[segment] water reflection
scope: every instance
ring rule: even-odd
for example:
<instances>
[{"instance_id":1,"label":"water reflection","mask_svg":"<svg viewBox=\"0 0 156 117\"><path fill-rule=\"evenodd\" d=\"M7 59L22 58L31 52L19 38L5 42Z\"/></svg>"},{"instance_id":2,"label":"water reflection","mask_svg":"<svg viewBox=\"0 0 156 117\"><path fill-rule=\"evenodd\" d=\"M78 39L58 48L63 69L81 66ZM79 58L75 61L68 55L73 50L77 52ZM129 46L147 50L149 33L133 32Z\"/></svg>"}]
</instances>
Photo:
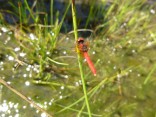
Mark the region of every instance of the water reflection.
<instances>
[{"instance_id":1,"label":"water reflection","mask_svg":"<svg viewBox=\"0 0 156 117\"><path fill-rule=\"evenodd\" d=\"M8 102L7 100L3 100L0 106L0 109L1 117L12 116L13 112L14 114L14 116L19 117L19 111L18 106L19 108L19 103L15 103L10 101Z\"/></svg>"}]
</instances>

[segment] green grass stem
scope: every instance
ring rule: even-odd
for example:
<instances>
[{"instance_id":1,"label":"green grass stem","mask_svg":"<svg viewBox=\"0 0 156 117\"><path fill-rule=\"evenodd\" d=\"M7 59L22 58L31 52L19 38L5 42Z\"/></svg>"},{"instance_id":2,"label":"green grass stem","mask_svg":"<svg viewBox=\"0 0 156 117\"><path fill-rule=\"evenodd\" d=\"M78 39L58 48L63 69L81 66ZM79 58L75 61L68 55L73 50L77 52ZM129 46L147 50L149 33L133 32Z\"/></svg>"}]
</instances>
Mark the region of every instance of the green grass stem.
<instances>
[{"instance_id":1,"label":"green grass stem","mask_svg":"<svg viewBox=\"0 0 156 117\"><path fill-rule=\"evenodd\" d=\"M28 10L30 14L30 15L35 22L36 23L38 18L35 18L33 13L31 9L28 4L27 0L24 0L24 2L26 6L26 7Z\"/></svg>"},{"instance_id":2,"label":"green grass stem","mask_svg":"<svg viewBox=\"0 0 156 117\"><path fill-rule=\"evenodd\" d=\"M80 72L82 82L84 95L85 96L85 100L88 112L89 116L90 117L92 116L91 113L89 102L87 95L87 93L85 81L84 77L83 68L82 66L80 54L79 53L77 54L78 60L78 61ZM72 11L73 25L74 29L75 41L79 40L78 39L77 24L76 16L76 12L75 7L74 0L72 0ZM79 47L76 47L77 53L79 51L78 48Z\"/></svg>"},{"instance_id":3,"label":"green grass stem","mask_svg":"<svg viewBox=\"0 0 156 117\"><path fill-rule=\"evenodd\" d=\"M62 63L54 60L48 57L47 56L47 60L48 60L58 65L62 65L65 66L70 65L66 63Z\"/></svg>"},{"instance_id":4,"label":"green grass stem","mask_svg":"<svg viewBox=\"0 0 156 117\"><path fill-rule=\"evenodd\" d=\"M22 3L18 2L19 13L20 23L20 27L22 30L22 21L21 8L21 4Z\"/></svg>"},{"instance_id":5,"label":"green grass stem","mask_svg":"<svg viewBox=\"0 0 156 117\"><path fill-rule=\"evenodd\" d=\"M56 28L54 34L55 32L54 39L52 42L52 47L55 48L56 47L57 39L56 39L58 36L60 32L60 30L61 28L67 13L70 7L70 3L68 4L63 16L59 25L58 25L56 20L55 24Z\"/></svg>"},{"instance_id":6,"label":"green grass stem","mask_svg":"<svg viewBox=\"0 0 156 117\"><path fill-rule=\"evenodd\" d=\"M149 73L144 82L144 85L147 84L147 83L151 77L151 76L154 72L156 69L156 65L155 63L152 69Z\"/></svg>"},{"instance_id":7,"label":"green grass stem","mask_svg":"<svg viewBox=\"0 0 156 117\"><path fill-rule=\"evenodd\" d=\"M50 24L53 25L53 0L51 0L50 5Z\"/></svg>"}]
</instances>

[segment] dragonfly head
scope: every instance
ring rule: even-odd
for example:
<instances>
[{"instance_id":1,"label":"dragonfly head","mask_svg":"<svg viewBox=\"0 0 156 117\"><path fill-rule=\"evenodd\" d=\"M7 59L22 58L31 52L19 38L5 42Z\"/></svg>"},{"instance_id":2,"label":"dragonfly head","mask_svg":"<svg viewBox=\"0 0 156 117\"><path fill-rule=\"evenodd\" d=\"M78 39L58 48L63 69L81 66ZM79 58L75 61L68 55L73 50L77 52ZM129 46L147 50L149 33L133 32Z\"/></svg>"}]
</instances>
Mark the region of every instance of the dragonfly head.
<instances>
[{"instance_id":1,"label":"dragonfly head","mask_svg":"<svg viewBox=\"0 0 156 117\"><path fill-rule=\"evenodd\" d=\"M79 44L83 44L84 42L84 38L80 37L79 39L78 37L77 43Z\"/></svg>"},{"instance_id":2,"label":"dragonfly head","mask_svg":"<svg viewBox=\"0 0 156 117\"><path fill-rule=\"evenodd\" d=\"M87 52L88 51L88 47L84 40L84 38L80 37L77 41L78 47L81 52Z\"/></svg>"}]
</instances>

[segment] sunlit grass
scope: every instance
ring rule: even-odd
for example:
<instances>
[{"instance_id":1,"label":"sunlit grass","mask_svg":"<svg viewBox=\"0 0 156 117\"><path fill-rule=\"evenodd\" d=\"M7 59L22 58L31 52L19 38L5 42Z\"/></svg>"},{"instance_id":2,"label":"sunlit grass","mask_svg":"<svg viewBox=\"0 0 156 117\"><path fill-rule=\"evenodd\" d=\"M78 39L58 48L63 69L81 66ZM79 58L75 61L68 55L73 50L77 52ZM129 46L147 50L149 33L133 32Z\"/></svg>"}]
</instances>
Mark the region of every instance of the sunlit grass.
<instances>
[{"instance_id":1,"label":"sunlit grass","mask_svg":"<svg viewBox=\"0 0 156 117\"><path fill-rule=\"evenodd\" d=\"M39 73L37 76L37 77L42 79L43 72L45 68L45 66L49 64L48 61L49 63L48 57L51 61L53 59L52 56L53 50L56 49L56 46L58 39L57 39L60 32L61 27L67 13L69 9L70 4L68 4L65 12L64 13L63 17L60 22L58 22L59 18L58 13L56 13L56 20L53 25L48 25L48 18L46 13L44 13L44 19L43 23L45 24L40 24L41 20L39 18L40 12L36 11L35 13L33 10L36 6L36 0L34 3L32 8L29 7L27 0L25 0L24 3L18 2L18 7L12 3L10 3L11 5L17 13L15 11L15 16L16 15L19 15L20 27L11 27L11 31L12 29L14 32L14 36L17 41L17 42L19 45L28 56L27 58L29 62L30 60L32 65L35 62L39 64L40 66ZM35 22L29 26L31 27L26 26L30 21L31 19ZM53 4L51 2L51 14L50 18L53 18L52 13L52 6ZM27 15L27 10L29 11L29 15ZM29 32L29 36L27 33L25 32ZM51 21L53 20L55 19L51 19ZM30 28L34 28L33 30ZM30 32L32 31L33 33Z\"/></svg>"}]
</instances>

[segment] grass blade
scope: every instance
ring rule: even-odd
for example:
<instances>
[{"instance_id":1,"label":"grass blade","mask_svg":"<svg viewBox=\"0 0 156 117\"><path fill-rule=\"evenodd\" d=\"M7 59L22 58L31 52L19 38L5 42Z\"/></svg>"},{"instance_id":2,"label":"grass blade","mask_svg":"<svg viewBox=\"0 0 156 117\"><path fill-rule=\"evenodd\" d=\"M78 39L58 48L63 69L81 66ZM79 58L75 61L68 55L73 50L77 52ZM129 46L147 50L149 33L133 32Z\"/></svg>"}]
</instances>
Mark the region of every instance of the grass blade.
<instances>
[{"instance_id":1,"label":"grass blade","mask_svg":"<svg viewBox=\"0 0 156 117\"><path fill-rule=\"evenodd\" d=\"M144 85L147 84L147 83L151 77L151 76L154 72L156 69L156 64L155 64L150 72L146 78L144 82Z\"/></svg>"},{"instance_id":2,"label":"grass blade","mask_svg":"<svg viewBox=\"0 0 156 117\"><path fill-rule=\"evenodd\" d=\"M89 117L93 116L91 114L91 112L89 102L87 95L86 85L85 82L83 70L81 59L79 52L77 55L78 59L78 61L80 72L82 82L84 95L85 97L85 101L87 108ZM76 1L72 0L72 11L73 25L74 29L75 41L77 41L78 37L77 27L76 14L75 6L75 2ZM79 51L78 47L76 47L76 50Z\"/></svg>"}]
</instances>

